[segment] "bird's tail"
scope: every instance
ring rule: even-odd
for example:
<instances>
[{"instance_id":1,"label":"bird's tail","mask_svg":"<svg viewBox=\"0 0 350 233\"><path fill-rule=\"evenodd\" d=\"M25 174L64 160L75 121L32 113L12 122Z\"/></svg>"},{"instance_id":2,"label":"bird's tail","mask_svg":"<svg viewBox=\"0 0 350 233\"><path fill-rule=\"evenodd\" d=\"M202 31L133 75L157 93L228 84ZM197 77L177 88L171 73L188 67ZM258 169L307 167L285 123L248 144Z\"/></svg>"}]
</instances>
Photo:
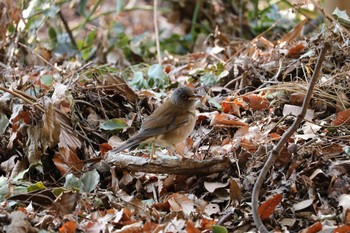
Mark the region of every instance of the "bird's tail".
<instances>
[{"instance_id":1,"label":"bird's tail","mask_svg":"<svg viewBox=\"0 0 350 233\"><path fill-rule=\"evenodd\" d=\"M142 141L142 139L138 137L136 135L130 138L118 147L114 149L111 150L111 152L117 153L126 149L132 148L130 149L132 149L137 147Z\"/></svg>"}]
</instances>

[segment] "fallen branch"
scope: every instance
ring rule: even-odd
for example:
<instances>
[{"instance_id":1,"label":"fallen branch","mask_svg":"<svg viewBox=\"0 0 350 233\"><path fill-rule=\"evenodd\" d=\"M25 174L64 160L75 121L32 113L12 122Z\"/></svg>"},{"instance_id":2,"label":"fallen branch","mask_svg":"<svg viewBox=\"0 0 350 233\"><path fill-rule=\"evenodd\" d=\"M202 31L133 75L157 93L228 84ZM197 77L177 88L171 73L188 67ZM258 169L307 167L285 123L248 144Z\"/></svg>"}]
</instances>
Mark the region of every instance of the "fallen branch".
<instances>
[{"instance_id":1,"label":"fallen branch","mask_svg":"<svg viewBox=\"0 0 350 233\"><path fill-rule=\"evenodd\" d=\"M269 154L269 156L264 166L261 171L257 180L254 186L252 194L252 213L254 221L258 231L261 233L268 233L268 231L262 222L258 211L259 207L258 203L259 199L259 193L262 185L268 172L274 163L274 162L285 144L298 128L300 124L303 120L307 111L313 92L314 87L318 78L325 55L330 46L327 42L325 44L318 58L315 70L311 79L308 90L304 99L301 112L297 117L297 118L289 129L283 134L281 139Z\"/></svg>"},{"instance_id":2,"label":"fallen branch","mask_svg":"<svg viewBox=\"0 0 350 233\"><path fill-rule=\"evenodd\" d=\"M228 157L215 158L206 160L182 159L182 160L175 156L162 156L152 160L146 158L110 152L104 160L109 164L113 164L118 170L134 172L157 173L171 174L192 175L196 175L198 174L203 175L226 171L230 166L231 168L231 163Z\"/></svg>"}]
</instances>

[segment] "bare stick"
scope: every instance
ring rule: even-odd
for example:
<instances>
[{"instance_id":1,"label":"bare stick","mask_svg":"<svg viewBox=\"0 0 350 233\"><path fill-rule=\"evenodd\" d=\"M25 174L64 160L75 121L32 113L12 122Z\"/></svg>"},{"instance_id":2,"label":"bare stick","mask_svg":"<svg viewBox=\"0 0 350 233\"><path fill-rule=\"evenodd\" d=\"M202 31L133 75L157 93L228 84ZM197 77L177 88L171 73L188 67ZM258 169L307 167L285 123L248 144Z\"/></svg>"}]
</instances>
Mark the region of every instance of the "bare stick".
<instances>
[{"instance_id":1,"label":"bare stick","mask_svg":"<svg viewBox=\"0 0 350 233\"><path fill-rule=\"evenodd\" d=\"M298 128L300 124L303 120L307 111L313 92L314 87L318 78L321 68L322 63L325 57L326 52L330 46L328 43L325 43L321 53L318 58L315 70L311 79L308 90L304 99L301 112L297 117L297 118L292 125L283 135L281 139L273 149L270 153L268 158L264 166L261 171L257 180L254 186L252 194L252 213L255 224L259 232L264 233L268 233L268 231L264 225L259 215L258 210L259 193L262 185L268 172L273 164L275 160L282 150L283 146Z\"/></svg>"},{"instance_id":2,"label":"bare stick","mask_svg":"<svg viewBox=\"0 0 350 233\"><path fill-rule=\"evenodd\" d=\"M78 49L78 47L72 32L71 29L70 29L68 24L61 11L61 9L58 13L61 20L71 41L71 42L75 49Z\"/></svg>"},{"instance_id":3,"label":"bare stick","mask_svg":"<svg viewBox=\"0 0 350 233\"><path fill-rule=\"evenodd\" d=\"M157 9L158 1L156 0L154 0L153 15L154 24L155 34L156 41L157 55L158 63L161 64L162 64L161 52L160 49L159 34L157 18Z\"/></svg>"},{"instance_id":4,"label":"bare stick","mask_svg":"<svg viewBox=\"0 0 350 233\"><path fill-rule=\"evenodd\" d=\"M122 171L137 172L155 173L170 174L193 175L193 174L200 175L198 174L205 175L220 172L227 171L227 169L231 167L231 163L229 157L214 158L206 160L183 159L181 160L175 156L163 156L152 159L129 155L117 153L110 151L107 155L104 161L116 167L117 169Z\"/></svg>"}]
</instances>

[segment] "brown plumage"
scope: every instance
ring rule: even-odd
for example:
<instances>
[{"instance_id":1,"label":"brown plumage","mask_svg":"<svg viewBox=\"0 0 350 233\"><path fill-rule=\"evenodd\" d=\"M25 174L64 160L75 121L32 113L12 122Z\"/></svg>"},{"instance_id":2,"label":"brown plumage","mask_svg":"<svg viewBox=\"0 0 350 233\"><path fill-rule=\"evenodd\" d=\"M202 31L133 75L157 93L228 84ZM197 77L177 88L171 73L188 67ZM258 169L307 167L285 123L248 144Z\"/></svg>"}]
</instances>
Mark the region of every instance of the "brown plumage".
<instances>
[{"instance_id":1,"label":"brown plumage","mask_svg":"<svg viewBox=\"0 0 350 233\"><path fill-rule=\"evenodd\" d=\"M196 100L199 96L194 94L193 90L190 87L182 86L175 90L169 99L168 99L143 121L141 128L138 132L117 148L113 149L113 152L118 152L130 148L132 149L143 143L152 143L152 150L151 157L153 157L154 151L154 144L162 146L173 146L185 140L191 133L195 125L196 120L195 109L196 109L195 104Z\"/></svg>"}]
</instances>

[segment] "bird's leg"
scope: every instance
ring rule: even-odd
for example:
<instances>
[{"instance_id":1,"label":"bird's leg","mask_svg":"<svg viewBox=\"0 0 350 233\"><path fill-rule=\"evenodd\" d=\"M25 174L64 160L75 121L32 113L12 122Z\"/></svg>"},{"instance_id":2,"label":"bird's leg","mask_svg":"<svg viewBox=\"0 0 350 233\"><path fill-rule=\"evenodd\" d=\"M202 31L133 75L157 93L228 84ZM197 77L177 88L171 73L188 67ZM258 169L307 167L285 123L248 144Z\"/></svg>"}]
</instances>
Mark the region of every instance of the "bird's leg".
<instances>
[{"instance_id":1,"label":"bird's leg","mask_svg":"<svg viewBox=\"0 0 350 233\"><path fill-rule=\"evenodd\" d=\"M155 155L154 157L155 151L155 147L153 142L152 144L152 148L150 156L151 161L153 159L155 159Z\"/></svg>"},{"instance_id":2,"label":"bird's leg","mask_svg":"<svg viewBox=\"0 0 350 233\"><path fill-rule=\"evenodd\" d=\"M178 147L178 143L177 145L173 144L173 148L174 146L176 153L177 151L178 156L179 154L180 156L179 155L180 159L183 159L187 157L185 155L179 146Z\"/></svg>"}]
</instances>

